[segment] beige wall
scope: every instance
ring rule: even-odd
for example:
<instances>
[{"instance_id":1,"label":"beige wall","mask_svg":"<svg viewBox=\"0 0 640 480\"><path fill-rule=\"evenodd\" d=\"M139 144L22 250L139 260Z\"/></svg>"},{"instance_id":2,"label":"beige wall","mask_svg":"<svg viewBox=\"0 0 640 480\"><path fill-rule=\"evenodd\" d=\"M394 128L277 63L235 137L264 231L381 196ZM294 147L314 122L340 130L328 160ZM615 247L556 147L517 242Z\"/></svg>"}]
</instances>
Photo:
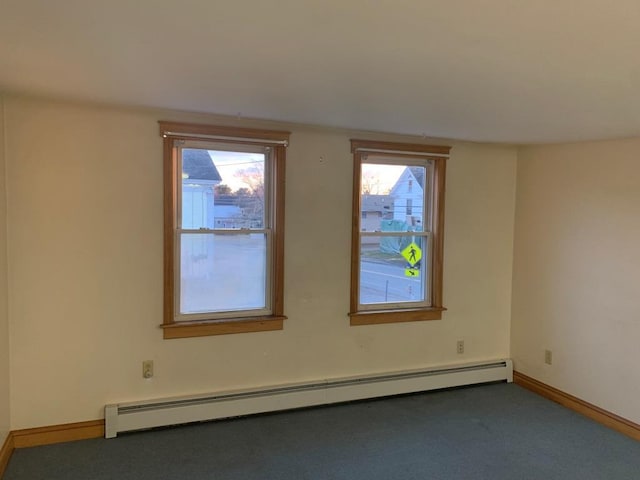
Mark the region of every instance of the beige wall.
<instances>
[{"instance_id":1,"label":"beige wall","mask_svg":"<svg viewBox=\"0 0 640 480\"><path fill-rule=\"evenodd\" d=\"M4 442L10 427L9 380L9 345L7 299L7 269L6 252L7 242L6 211L6 191L4 127L4 99L0 93L0 448Z\"/></svg>"},{"instance_id":2,"label":"beige wall","mask_svg":"<svg viewBox=\"0 0 640 480\"><path fill-rule=\"evenodd\" d=\"M640 139L516 149L455 142L448 165L445 244L445 304L449 308L442 321L361 327L348 327L351 162L348 139L353 137L406 141L410 138L149 110L120 109L16 97L0 97L0 443L10 427L16 429L101 418L105 403L512 356L518 370L639 423L640 374L634 366L640 356L636 340L640 335L640 195ZM293 130L287 169L286 276L285 306L288 317L284 331L165 341L157 327L161 320L162 272L162 196L161 141L157 131L157 119L285 128ZM151 381L141 379L141 360L154 359L156 375ZM515 246L513 230L516 160L518 168ZM455 355L455 340L466 340L466 355ZM544 348L553 350L553 366L543 364ZM12 350L9 358L8 320ZM7 290L7 231L9 270Z\"/></svg>"},{"instance_id":3,"label":"beige wall","mask_svg":"<svg viewBox=\"0 0 640 480\"><path fill-rule=\"evenodd\" d=\"M159 326L162 314L162 150L156 120L183 120L279 128L283 125L147 110L119 109L10 97L6 101L9 250L9 314L11 321L11 427L15 429L101 418L104 403L368 373L509 356L509 340L516 149L455 142L448 166L445 243L445 304L449 309L441 321L358 327L348 326L351 184L352 167L348 139L354 137L408 141L408 137L385 136L297 126L283 126L293 130L287 168L285 312L289 317L283 331L163 341ZM154 359L156 375L151 381L141 378L141 360ZM466 355L456 355L455 344L458 339L466 340Z\"/></svg>"},{"instance_id":4,"label":"beige wall","mask_svg":"<svg viewBox=\"0 0 640 480\"><path fill-rule=\"evenodd\" d=\"M524 148L519 153L518 172L512 319L512 355L518 370L640 424L640 371L637 367L640 355L640 220L640 139L570 145ZM544 365L544 348L553 351L553 365Z\"/></svg>"}]
</instances>

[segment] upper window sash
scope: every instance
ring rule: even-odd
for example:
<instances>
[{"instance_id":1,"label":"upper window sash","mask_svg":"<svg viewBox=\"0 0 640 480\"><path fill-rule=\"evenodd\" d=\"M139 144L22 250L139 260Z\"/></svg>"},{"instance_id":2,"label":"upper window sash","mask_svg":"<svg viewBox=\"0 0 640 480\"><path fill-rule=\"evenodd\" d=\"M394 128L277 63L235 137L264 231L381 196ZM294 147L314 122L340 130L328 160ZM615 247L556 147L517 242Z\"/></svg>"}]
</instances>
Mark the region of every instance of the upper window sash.
<instances>
[{"instance_id":1,"label":"upper window sash","mask_svg":"<svg viewBox=\"0 0 640 480\"><path fill-rule=\"evenodd\" d=\"M195 232L202 233L207 232L222 233L248 230L252 232L265 231L271 231L274 223L273 211L275 190L274 185L274 174L273 147L261 145L245 145L216 142L190 141L176 140L178 166L177 171L182 173L176 177L177 204L175 228L181 232ZM183 196L185 183L183 163L183 151L195 149L217 152L234 152L252 153L263 155L263 162L257 173L262 169L263 194L262 201L262 218L259 227L249 224L234 228L227 228L216 225L210 226L201 225L193 228L185 228L183 214Z\"/></svg>"},{"instance_id":2,"label":"upper window sash","mask_svg":"<svg viewBox=\"0 0 640 480\"><path fill-rule=\"evenodd\" d=\"M362 187L363 165L394 165L424 169L424 183L422 195L422 211L420 211L421 223L421 231L430 232L432 229L432 199L430 194L434 188L433 182L435 178L434 171L434 160L423 156L417 157L413 155L409 156L404 156L398 153L385 155L372 150L366 150L356 155L359 162L360 174L359 189L360 195L358 199L358 215L360 222L359 231L363 234L367 234L362 228L362 196L365 195L362 191ZM409 205L397 205L394 209L406 211ZM409 184L412 188L408 188L408 194L413 194L414 190L413 185ZM410 207L414 212L418 212L417 205L411 205ZM406 214L416 216L416 214L407 212Z\"/></svg>"}]
</instances>

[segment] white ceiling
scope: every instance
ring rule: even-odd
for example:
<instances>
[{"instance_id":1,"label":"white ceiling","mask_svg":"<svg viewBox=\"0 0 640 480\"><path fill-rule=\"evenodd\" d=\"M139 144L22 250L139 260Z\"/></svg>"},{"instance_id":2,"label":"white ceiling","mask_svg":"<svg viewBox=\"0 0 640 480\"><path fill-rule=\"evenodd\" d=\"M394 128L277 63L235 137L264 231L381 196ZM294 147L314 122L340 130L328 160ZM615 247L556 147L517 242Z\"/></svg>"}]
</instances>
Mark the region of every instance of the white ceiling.
<instances>
[{"instance_id":1,"label":"white ceiling","mask_svg":"<svg viewBox=\"0 0 640 480\"><path fill-rule=\"evenodd\" d=\"M0 0L0 91L24 93L121 104L158 107L342 127L491 142L537 143L636 136L640 134L640 0L325 0Z\"/></svg>"}]
</instances>

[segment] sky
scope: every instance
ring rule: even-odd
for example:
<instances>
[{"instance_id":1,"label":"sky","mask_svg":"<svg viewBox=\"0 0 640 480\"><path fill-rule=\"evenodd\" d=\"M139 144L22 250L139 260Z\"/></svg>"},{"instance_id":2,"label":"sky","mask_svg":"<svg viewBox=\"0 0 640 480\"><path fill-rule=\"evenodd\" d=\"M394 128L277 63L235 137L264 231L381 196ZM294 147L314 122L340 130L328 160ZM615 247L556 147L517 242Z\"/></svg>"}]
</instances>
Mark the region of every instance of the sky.
<instances>
[{"instance_id":1,"label":"sky","mask_svg":"<svg viewBox=\"0 0 640 480\"><path fill-rule=\"evenodd\" d=\"M240 188L249 187L235 174L241 170L249 169L253 166L258 166L264 162L264 154L258 153L223 151L208 150L209 153L222 178L221 184L228 185L233 192ZM368 163L362 163L363 186L366 182L371 188L371 194L387 194L394 185L406 167L403 165L395 165Z\"/></svg>"},{"instance_id":2,"label":"sky","mask_svg":"<svg viewBox=\"0 0 640 480\"><path fill-rule=\"evenodd\" d=\"M362 163L362 169L363 187L365 187L367 183L371 188L371 194L380 194L380 195L389 193L390 189L394 186L402 172L405 170L406 166L402 165L375 164L371 163Z\"/></svg>"},{"instance_id":3,"label":"sky","mask_svg":"<svg viewBox=\"0 0 640 480\"><path fill-rule=\"evenodd\" d=\"M209 150L209 153L222 178L221 184L228 185L233 192L240 188L248 188L248 186L244 183L235 175L238 171L248 169L254 166L258 166L264 163L264 154L260 153L253 153Z\"/></svg>"}]
</instances>

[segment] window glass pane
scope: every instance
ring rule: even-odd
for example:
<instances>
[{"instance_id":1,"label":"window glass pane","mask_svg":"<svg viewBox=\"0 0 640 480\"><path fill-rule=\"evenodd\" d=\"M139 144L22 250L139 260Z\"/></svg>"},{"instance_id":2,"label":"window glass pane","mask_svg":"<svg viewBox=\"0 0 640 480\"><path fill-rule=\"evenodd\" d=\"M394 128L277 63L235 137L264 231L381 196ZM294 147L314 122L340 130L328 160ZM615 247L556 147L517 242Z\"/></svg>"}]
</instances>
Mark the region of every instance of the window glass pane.
<instances>
[{"instance_id":1,"label":"window glass pane","mask_svg":"<svg viewBox=\"0 0 640 480\"><path fill-rule=\"evenodd\" d=\"M426 167L393 164L363 163L361 172L361 219L360 232L367 232L385 231L390 232L423 231L425 223L424 214L424 192L426 173Z\"/></svg>"},{"instance_id":2,"label":"window glass pane","mask_svg":"<svg viewBox=\"0 0 640 480\"><path fill-rule=\"evenodd\" d=\"M422 246L427 243L427 238L408 235L402 236L375 237L371 236L361 237L360 266L360 304L392 303L409 302L425 302L427 262L426 250Z\"/></svg>"},{"instance_id":3,"label":"window glass pane","mask_svg":"<svg viewBox=\"0 0 640 480\"><path fill-rule=\"evenodd\" d=\"M264 202L265 198L265 153L184 148L182 152L182 212L182 229L213 229L264 228L265 208Z\"/></svg>"},{"instance_id":4,"label":"window glass pane","mask_svg":"<svg viewBox=\"0 0 640 480\"><path fill-rule=\"evenodd\" d=\"M266 308L266 234L181 234L180 293L180 314L233 311Z\"/></svg>"}]
</instances>

